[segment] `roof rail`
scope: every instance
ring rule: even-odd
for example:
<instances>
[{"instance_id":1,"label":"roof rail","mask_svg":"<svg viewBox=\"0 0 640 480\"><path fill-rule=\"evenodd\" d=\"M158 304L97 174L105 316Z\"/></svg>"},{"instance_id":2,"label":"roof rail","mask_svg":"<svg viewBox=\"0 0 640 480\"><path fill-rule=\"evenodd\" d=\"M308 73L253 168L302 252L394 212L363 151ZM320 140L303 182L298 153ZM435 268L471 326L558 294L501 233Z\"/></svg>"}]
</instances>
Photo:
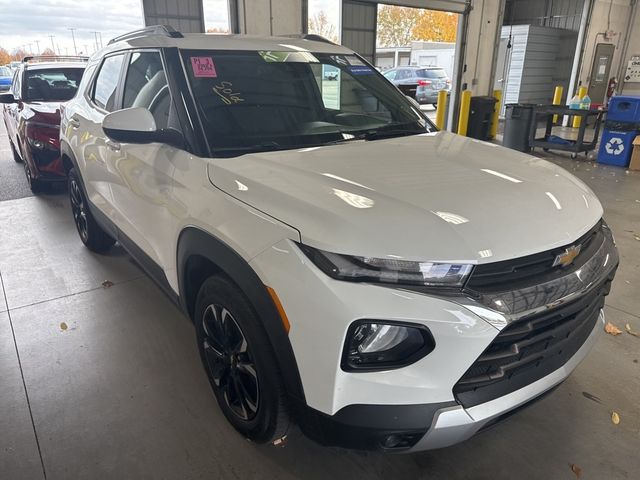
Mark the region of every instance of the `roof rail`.
<instances>
[{"instance_id":1,"label":"roof rail","mask_svg":"<svg viewBox=\"0 0 640 480\"><path fill-rule=\"evenodd\" d=\"M156 25L152 26L149 26L145 28L129 32L119 36L115 37L108 42L108 46L119 41L134 39L154 35L160 35L175 38L183 38L183 34L169 25Z\"/></svg>"},{"instance_id":2,"label":"roof rail","mask_svg":"<svg viewBox=\"0 0 640 480\"><path fill-rule=\"evenodd\" d=\"M336 43L330 40L323 36L316 34L287 34L283 35L277 35L279 36L289 38L294 38L307 40L312 41L316 41L330 44L337 45Z\"/></svg>"},{"instance_id":3,"label":"roof rail","mask_svg":"<svg viewBox=\"0 0 640 480\"><path fill-rule=\"evenodd\" d=\"M31 56L25 56L22 60L23 63L38 62L67 62L71 61L86 62L88 61L88 57L84 56L68 56L46 55L33 55Z\"/></svg>"}]
</instances>

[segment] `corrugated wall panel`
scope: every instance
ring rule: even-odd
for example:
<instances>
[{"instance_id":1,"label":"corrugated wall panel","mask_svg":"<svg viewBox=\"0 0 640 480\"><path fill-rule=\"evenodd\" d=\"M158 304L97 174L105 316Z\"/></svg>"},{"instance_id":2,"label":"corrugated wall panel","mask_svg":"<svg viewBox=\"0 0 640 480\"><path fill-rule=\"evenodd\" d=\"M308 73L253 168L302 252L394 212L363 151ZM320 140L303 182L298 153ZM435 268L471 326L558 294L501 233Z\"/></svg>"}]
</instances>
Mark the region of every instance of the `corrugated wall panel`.
<instances>
[{"instance_id":1,"label":"corrugated wall panel","mask_svg":"<svg viewBox=\"0 0 640 480\"><path fill-rule=\"evenodd\" d=\"M374 64L377 17L377 7L375 3L364 2L349 0L343 0L342 19L342 44L354 50Z\"/></svg>"}]
</instances>

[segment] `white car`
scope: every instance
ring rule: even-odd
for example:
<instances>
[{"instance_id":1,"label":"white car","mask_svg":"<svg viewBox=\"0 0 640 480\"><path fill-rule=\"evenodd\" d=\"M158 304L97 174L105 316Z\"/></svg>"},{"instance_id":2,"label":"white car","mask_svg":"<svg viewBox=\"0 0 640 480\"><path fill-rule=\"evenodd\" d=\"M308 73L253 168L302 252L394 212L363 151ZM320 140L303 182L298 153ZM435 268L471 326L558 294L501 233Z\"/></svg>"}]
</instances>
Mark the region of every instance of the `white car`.
<instances>
[{"instance_id":1,"label":"white car","mask_svg":"<svg viewBox=\"0 0 640 480\"><path fill-rule=\"evenodd\" d=\"M544 394L563 381L590 350L603 326L603 304L619 261L599 200L585 184L552 163L495 145L436 130L419 109L361 57L346 48L319 39L181 34L167 27L153 27L119 37L90 59L76 98L67 104L61 119L61 143L74 218L82 241L92 250L104 253L118 240L194 322L203 363L222 411L237 430L257 443L282 440L292 421L319 443L353 448L418 451L457 443ZM322 72L338 68L337 80L327 80Z\"/></svg>"}]
</instances>

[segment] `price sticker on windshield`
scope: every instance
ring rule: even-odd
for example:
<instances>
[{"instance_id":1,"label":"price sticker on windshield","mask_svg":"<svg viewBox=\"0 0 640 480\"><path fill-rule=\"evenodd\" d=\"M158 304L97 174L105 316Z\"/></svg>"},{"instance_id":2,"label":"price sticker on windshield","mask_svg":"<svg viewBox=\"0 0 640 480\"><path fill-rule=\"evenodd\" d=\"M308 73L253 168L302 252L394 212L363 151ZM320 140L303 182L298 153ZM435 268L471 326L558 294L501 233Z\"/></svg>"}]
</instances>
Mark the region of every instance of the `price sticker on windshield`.
<instances>
[{"instance_id":1,"label":"price sticker on windshield","mask_svg":"<svg viewBox=\"0 0 640 480\"><path fill-rule=\"evenodd\" d=\"M213 60L211 57L191 57L191 61L193 72L194 77L217 78L217 74Z\"/></svg>"}]
</instances>

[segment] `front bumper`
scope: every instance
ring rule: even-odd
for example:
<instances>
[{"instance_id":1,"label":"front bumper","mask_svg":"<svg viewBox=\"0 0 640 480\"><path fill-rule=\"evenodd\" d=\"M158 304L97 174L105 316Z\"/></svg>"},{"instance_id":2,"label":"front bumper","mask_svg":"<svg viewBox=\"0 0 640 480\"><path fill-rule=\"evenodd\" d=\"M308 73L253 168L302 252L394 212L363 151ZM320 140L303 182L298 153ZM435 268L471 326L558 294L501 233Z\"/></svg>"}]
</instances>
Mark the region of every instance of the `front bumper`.
<instances>
[{"instance_id":1,"label":"front bumper","mask_svg":"<svg viewBox=\"0 0 640 480\"><path fill-rule=\"evenodd\" d=\"M259 255L251 263L265 283L277 291L291 324L289 335L301 376L306 401L295 404L294 414L303 431L321 444L355 448L415 451L444 447L467 439L484 427L541 396L562 382L588 353L604 324L603 303L619 261L612 237L599 235L585 250L585 263L576 262L575 268L559 271L534 287L522 285L507 299L502 292L440 298L405 290L333 280L318 270L294 244L285 240ZM360 319L381 319L422 324L430 330L436 340L436 348L425 357L403 368L377 372L346 372L340 368L340 358L349 324ZM495 355L495 343L504 344L504 333L513 343L514 352L522 352L522 357L479 372L475 368ZM486 382L491 385L501 381L498 389L483 389ZM478 394L469 399L469 384ZM591 307L588 311L580 306L584 299ZM551 338L540 343L540 334ZM501 305L502 311L492 309L492 305ZM549 318L550 314L560 317L558 321ZM572 342L562 343L565 338L573 338ZM508 358L501 351L499 358ZM461 382L467 386L460 391Z\"/></svg>"},{"instance_id":2,"label":"front bumper","mask_svg":"<svg viewBox=\"0 0 640 480\"><path fill-rule=\"evenodd\" d=\"M600 310L597 323L586 341L570 360L560 368L548 375L522 388L504 396L466 409L459 405L444 408L437 411L428 432L409 451L418 451L446 447L470 438L484 427L506 415L510 412L533 401L564 381L585 357L594 345L604 326L605 320L604 313Z\"/></svg>"},{"instance_id":3,"label":"front bumper","mask_svg":"<svg viewBox=\"0 0 640 480\"><path fill-rule=\"evenodd\" d=\"M294 414L302 430L306 435L322 445L358 449L373 450L378 449L397 452L415 452L447 447L468 439L484 428L535 402L563 382L586 356L600 335L605 322L604 313L600 310L597 322L582 347L560 368L546 376L516 391L488 402L466 409L454 401L419 405L349 405L331 416L299 404L294 409Z\"/></svg>"}]
</instances>

